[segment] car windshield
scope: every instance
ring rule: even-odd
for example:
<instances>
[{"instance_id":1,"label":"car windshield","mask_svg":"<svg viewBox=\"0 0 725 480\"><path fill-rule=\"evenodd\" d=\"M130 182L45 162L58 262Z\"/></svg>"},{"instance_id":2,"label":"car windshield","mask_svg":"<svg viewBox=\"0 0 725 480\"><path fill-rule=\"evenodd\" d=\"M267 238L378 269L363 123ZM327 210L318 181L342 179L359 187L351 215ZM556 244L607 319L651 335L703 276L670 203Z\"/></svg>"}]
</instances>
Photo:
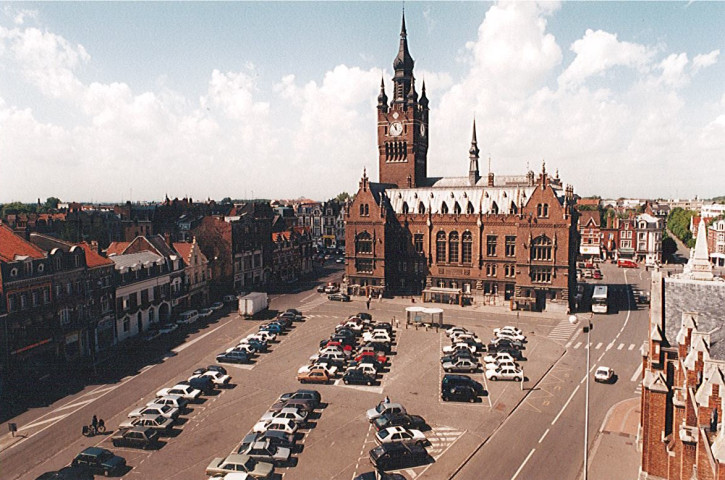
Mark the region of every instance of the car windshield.
<instances>
[{"instance_id":1,"label":"car windshield","mask_svg":"<svg viewBox=\"0 0 725 480\"><path fill-rule=\"evenodd\" d=\"M254 470L256 463L254 459L253 458L249 458L244 464L245 470L246 468L249 472L250 471Z\"/></svg>"},{"instance_id":2,"label":"car windshield","mask_svg":"<svg viewBox=\"0 0 725 480\"><path fill-rule=\"evenodd\" d=\"M390 432L389 430L385 430L381 432L380 431L379 437L383 439L387 438L390 434Z\"/></svg>"},{"instance_id":3,"label":"car windshield","mask_svg":"<svg viewBox=\"0 0 725 480\"><path fill-rule=\"evenodd\" d=\"M376 408L376 411L379 413L383 412L387 407L387 405L381 402L381 404L380 402Z\"/></svg>"}]
</instances>

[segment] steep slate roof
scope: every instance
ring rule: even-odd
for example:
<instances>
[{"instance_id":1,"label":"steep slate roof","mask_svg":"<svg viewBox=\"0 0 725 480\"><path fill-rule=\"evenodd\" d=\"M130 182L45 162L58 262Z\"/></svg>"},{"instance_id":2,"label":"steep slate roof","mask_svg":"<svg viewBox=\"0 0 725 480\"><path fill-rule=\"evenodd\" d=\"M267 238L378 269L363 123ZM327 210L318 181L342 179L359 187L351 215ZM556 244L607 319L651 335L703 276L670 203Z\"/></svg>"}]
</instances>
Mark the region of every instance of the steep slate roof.
<instances>
[{"instance_id":1,"label":"steep slate roof","mask_svg":"<svg viewBox=\"0 0 725 480\"><path fill-rule=\"evenodd\" d=\"M7 262L15 261L17 256L25 256L38 259L45 258L46 256L45 252L36 246L17 235L10 228L3 224L0 224L0 260Z\"/></svg>"}]
</instances>

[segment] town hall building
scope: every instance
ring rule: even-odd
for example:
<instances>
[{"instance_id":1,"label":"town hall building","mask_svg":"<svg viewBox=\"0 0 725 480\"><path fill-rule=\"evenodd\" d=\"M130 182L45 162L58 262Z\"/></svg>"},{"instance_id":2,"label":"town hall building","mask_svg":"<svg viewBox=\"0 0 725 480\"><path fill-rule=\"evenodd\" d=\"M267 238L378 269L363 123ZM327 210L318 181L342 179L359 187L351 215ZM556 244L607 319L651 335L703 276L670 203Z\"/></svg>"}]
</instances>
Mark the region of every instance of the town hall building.
<instances>
[{"instance_id":1,"label":"town hall building","mask_svg":"<svg viewBox=\"0 0 725 480\"><path fill-rule=\"evenodd\" d=\"M467 176L436 178L427 176L430 110L424 81L418 94L413 73L414 61L409 52L405 20L403 16L399 49L394 61L393 89L389 100L382 80L377 105L377 125L379 182L372 182L364 172L355 198L346 214L346 269L345 284L350 294L367 295L392 294L422 295L424 301L466 304L476 301L525 309L566 311L575 282L574 266L578 249L577 214L574 208L573 187L563 185L557 175L548 175L544 163L538 175L531 171L519 176L480 175L479 152L475 122L467 157L462 155L461 166L468 165ZM446 162L456 162L457 152L450 152Z\"/></svg>"}]
</instances>

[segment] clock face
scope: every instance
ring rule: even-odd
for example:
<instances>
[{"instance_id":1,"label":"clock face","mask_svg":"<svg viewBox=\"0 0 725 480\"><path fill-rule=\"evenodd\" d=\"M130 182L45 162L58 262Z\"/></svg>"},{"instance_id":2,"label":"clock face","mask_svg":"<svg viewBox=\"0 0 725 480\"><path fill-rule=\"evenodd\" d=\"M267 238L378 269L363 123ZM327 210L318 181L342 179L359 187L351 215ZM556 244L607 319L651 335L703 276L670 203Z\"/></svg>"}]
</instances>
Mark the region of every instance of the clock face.
<instances>
[{"instance_id":1,"label":"clock face","mask_svg":"<svg viewBox=\"0 0 725 480\"><path fill-rule=\"evenodd\" d=\"M403 130L403 127L402 123L398 122L394 122L390 124L390 134L394 136L398 136L402 134Z\"/></svg>"},{"instance_id":2,"label":"clock face","mask_svg":"<svg viewBox=\"0 0 725 480\"><path fill-rule=\"evenodd\" d=\"M421 123L420 126L420 132L421 136L425 136L426 134L426 128L425 124Z\"/></svg>"}]
</instances>

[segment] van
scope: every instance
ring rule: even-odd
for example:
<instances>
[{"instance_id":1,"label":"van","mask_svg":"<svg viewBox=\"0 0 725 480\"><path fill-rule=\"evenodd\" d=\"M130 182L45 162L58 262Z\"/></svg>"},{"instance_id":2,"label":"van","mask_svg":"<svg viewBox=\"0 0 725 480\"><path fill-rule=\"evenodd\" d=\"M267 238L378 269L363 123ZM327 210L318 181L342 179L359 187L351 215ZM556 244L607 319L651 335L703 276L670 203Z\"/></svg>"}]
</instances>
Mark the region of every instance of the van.
<instances>
[{"instance_id":1,"label":"van","mask_svg":"<svg viewBox=\"0 0 725 480\"><path fill-rule=\"evenodd\" d=\"M180 314L177 323L180 324L190 324L195 322L198 318L198 310L189 310Z\"/></svg>"},{"instance_id":2,"label":"van","mask_svg":"<svg viewBox=\"0 0 725 480\"><path fill-rule=\"evenodd\" d=\"M617 266L620 268L637 268L638 266L636 262L632 260L626 259L619 259L617 262Z\"/></svg>"}]
</instances>

